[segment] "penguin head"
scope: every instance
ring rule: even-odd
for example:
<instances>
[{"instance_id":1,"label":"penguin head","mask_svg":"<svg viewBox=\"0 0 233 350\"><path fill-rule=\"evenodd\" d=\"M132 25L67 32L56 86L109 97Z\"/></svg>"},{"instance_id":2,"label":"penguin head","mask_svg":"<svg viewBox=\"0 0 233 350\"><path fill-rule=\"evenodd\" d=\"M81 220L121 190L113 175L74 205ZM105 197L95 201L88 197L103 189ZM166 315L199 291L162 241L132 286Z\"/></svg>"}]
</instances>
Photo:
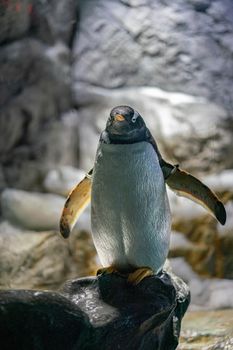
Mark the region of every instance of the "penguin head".
<instances>
[{"instance_id":1,"label":"penguin head","mask_svg":"<svg viewBox=\"0 0 233 350\"><path fill-rule=\"evenodd\" d=\"M146 137L146 126L144 120L138 112L132 108L128 106L117 106L112 109L110 113L110 117L109 117L107 122L105 131L107 132L109 140L113 143L132 143L137 142L144 141Z\"/></svg>"}]
</instances>

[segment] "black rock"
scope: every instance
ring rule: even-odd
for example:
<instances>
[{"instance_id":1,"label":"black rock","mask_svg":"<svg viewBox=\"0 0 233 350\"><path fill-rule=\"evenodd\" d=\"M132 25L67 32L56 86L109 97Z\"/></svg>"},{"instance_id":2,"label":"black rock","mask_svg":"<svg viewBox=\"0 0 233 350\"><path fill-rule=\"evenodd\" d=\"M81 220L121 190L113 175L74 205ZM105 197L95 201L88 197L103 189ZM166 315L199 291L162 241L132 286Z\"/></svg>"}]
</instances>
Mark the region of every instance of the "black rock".
<instances>
[{"instance_id":1,"label":"black rock","mask_svg":"<svg viewBox=\"0 0 233 350\"><path fill-rule=\"evenodd\" d=\"M89 332L91 328L88 318L76 305L61 295L53 292L18 290L0 291L0 349L3 350L34 350L55 349L59 350L72 349L85 349L79 344L85 344L89 336Z\"/></svg>"},{"instance_id":2,"label":"black rock","mask_svg":"<svg viewBox=\"0 0 233 350\"><path fill-rule=\"evenodd\" d=\"M97 277L91 277L69 281L64 285L63 289L57 292L27 291L22 290L6 291L0 292L0 350L10 349L37 350L46 349L67 350L71 349L86 350L101 349L105 350L123 349L168 350L177 349L181 320L188 306L190 298L189 290L183 281L172 275L163 272L162 274L144 279L139 285L135 286L128 284L126 279L117 275L104 275Z\"/></svg>"}]
</instances>

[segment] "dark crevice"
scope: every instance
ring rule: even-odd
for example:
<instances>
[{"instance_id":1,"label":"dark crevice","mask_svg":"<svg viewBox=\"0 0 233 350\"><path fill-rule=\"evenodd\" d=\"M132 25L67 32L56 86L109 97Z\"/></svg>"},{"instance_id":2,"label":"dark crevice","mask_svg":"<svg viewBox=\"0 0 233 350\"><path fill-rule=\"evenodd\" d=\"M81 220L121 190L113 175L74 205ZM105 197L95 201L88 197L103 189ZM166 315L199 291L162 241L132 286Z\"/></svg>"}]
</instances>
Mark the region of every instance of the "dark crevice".
<instances>
[{"instance_id":1,"label":"dark crevice","mask_svg":"<svg viewBox=\"0 0 233 350\"><path fill-rule=\"evenodd\" d=\"M28 145L28 141L27 139L30 123L32 118L30 114L25 110L21 110L24 121L23 119L22 131L23 129L22 135L15 145L14 144L14 148L16 148L22 146Z\"/></svg>"},{"instance_id":2,"label":"dark crevice","mask_svg":"<svg viewBox=\"0 0 233 350\"><path fill-rule=\"evenodd\" d=\"M76 5L75 14L75 21L74 19L73 23L69 40L67 44L70 49L74 48L73 47L74 42L75 38L77 32L79 32L80 14L80 9L78 5Z\"/></svg>"},{"instance_id":3,"label":"dark crevice","mask_svg":"<svg viewBox=\"0 0 233 350\"><path fill-rule=\"evenodd\" d=\"M194 4L193 5L194 8L196 12L206 13L210 6L210 4L208 3L206 3L202 1L199 1Z\"/></svg>"}]
</instances>

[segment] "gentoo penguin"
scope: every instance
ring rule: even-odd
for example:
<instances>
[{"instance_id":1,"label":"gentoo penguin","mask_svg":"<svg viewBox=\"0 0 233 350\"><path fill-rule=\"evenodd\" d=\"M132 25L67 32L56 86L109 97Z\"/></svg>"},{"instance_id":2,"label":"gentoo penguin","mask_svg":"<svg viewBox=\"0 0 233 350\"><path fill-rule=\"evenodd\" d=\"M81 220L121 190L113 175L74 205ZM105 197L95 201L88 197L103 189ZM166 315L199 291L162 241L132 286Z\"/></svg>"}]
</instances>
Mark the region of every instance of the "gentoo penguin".
<instances>
[{"instance_id":1,"label":"gentoo penguin","mask_svg":"<svg viewBox=\"0 0 233 350\"><path fill-rule=\"evenodd\" d=\"M161 271L168 255L171 226L171 216L165 183L179 195L188 197L202 205L224 225L226 218L226 214L224 206L210 189L193 176L175 166L168 163L162 158L155 141L140 114L130 106L119 106L112 109L105 128L101 135L93 169L87 175L74 189L70 194L65 204L60 223L60 230L63 237L67 238L82 211L91 199L91 218L93 239L100 261L104 267L98 273L117 273L126 274L130 283L137 284L146 277Z\"/></svg>"}]
</instances>

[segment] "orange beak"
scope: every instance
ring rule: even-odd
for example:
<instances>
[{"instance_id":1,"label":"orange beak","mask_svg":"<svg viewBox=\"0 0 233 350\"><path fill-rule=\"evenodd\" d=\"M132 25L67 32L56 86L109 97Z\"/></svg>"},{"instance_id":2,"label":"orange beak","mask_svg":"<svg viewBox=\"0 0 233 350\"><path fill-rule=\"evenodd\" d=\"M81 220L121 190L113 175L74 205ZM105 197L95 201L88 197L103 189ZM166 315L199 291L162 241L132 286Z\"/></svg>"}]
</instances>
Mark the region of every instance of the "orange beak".
<instances>
[{"instance_id":1,"label":"orange beak","mask_svg":"<svg viewBox=\"0 0 233 350\"><path fill-rule=\"evenodd\" d=\"M123 116L120 114L116 114L115 118L114 116L114 121L124 121L125 120L124 116Z\"/></svg>"}]
</instances>

